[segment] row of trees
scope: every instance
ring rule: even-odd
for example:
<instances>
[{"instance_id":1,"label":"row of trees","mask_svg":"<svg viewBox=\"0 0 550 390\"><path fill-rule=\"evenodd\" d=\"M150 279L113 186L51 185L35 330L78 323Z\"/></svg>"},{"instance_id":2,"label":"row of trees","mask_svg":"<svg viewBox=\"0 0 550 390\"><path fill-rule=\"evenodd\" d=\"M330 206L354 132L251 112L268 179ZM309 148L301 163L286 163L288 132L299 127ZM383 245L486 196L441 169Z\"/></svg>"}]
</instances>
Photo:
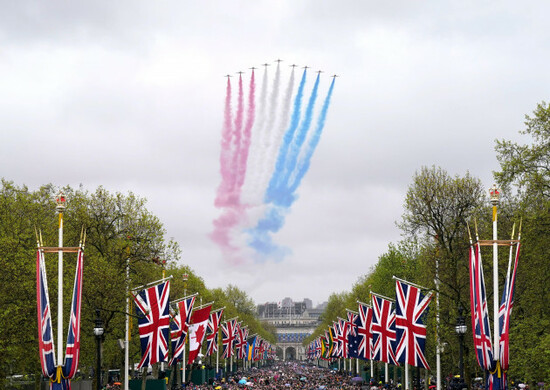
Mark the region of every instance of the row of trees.
<instances>
[{"instance_id":1,"label":"row of trees","mask_svg":"<svg viewBox=\"0 0 550 390\"><path fill-rule=\"evenodd\" d=\"M82 226L86 228L86 238L81 321L81 348L80 371L88 376L95 363L95 340L92 331L97 308L105 326L103 353L104 368L122 368L124 355L117 340L125 337L126 270L129 266L129 284L133 287L160 279L164 267L167 275L172 275L171 296L175 299L182 297L186 286L188 295L198 291L204 303L215 301L214 308L226 306L224 318L238 317L250 328L250 334L256 333L272 343L276 341L273 330L262 326L255 316L255 305L245 292L232 285L222 288L208 289L201 277L179 261L181 250L177 243L165 238L165 230L160 220L146 209L146 201L132 194L113 194L100 187L93 194L81 188L75 189L68 187L63 189L69 199L65 213L64 246L77 246ZM49 185L33 191L2 179L0 190L0 293L0 372L0 388L7 374L33 373L40 377L40 364L38 356L36 309L36 265L37 229L41 232L45 246L57 246L58 234L58 221L53 200L57 189ZM53 327L57 328L57 255L45 255L50 293ZM76 257L67 253L64 258L64 319L68 317ZM131 361L137 363L140 358L137 320L133 319L134 324L130 349ZM181 277L188 274L187 287Z\"/></svg>"},{"instance_id":2,"label":"row of trees","mask_svg":"<svg viewBox=\"0 0 550 390\"><path fill-rule=\"evenodd\" d=\"M468 263L469 231L477 220L480 239L492 239L491 207L488 201L487 190L478 179L467 173L463 176L452 176L440 167L423 167L414 176L406 196L403 215L399 225L404 237L403 241L391 245L367 274L361 277L349 291L332 294L322 318L323 322L305 344L324 332L338 316L344 317L346 308L356 310L356 300L370 302L369 291L395 297L395 283L392 279L393 275L432 289L436 290L436 264L439 264L440 322L439 334L443 348L442 359L442 371L444 376L458 373L459 342L454 329L460 307L464 309L468 331L465 338L465 375L467 382L471 383L472 378L482 376L473 351L470 315ZM495 173L495 178L504 195L499 208L499 239L510 238L513 223L522 220L522 244L510 333L510 379L534 383L550 379L550 304L550 268L548 264L550 242L550 106L544 102L538 105L532 116L526 116L526 128L522 133L532 137L531 145L521 145L505 140L496 140L496 153L502 169ZM435 370L436 337L435 303L433 301L428 321L427 357ZM492 302L492 249L486 249L485 276L488 295L488 302ZM508 251L501 249L499 253L500 293L507 268Z\"/></svg>"}]
</instances>

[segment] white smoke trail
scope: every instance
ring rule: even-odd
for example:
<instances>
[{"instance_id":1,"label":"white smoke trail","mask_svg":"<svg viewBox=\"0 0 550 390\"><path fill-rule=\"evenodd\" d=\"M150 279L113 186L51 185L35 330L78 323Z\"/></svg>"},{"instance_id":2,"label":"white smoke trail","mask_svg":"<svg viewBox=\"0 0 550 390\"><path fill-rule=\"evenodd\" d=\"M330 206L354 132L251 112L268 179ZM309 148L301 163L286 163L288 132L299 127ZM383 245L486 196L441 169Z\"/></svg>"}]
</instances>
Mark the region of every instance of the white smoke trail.
<instances>
[{"instance_id":1,"label":"white smoke trail","mask_svg":"<svg viewBox=\"0 0 550 390\"><path fill-rule=\"evenodd\" d=\"M243 186L242 195L242 200L244 205L259 205L262 201L261 196L257 189L257 185L260 174L260 162L262 158L263 150L261 144L261 139L263 131L266 125L267 115L268 76L267 65L265 67L262 80L259 104L258 103L257 117L254 124L251 135L251 143L249 152L249 156L247 164L247 173L245 182Z\"/></svg>"},{"instance_id":2,"label":"white smoke trail","mask_svg":"<svg viewBox=\"0 0 550 390\"><path fill-rule=\"evenodd\" d=\"M294 84L294 71L293 69L282 101L281 114L277 121L277 125L271 132L269 141L265 155L262 172L262 175L259 181L258 188L265 191L273 173L277 159L280 146L284 135L289 125L290 119L290 113ZM262 198L264 195L262 192Z\"/></svg>"}]
</instances>

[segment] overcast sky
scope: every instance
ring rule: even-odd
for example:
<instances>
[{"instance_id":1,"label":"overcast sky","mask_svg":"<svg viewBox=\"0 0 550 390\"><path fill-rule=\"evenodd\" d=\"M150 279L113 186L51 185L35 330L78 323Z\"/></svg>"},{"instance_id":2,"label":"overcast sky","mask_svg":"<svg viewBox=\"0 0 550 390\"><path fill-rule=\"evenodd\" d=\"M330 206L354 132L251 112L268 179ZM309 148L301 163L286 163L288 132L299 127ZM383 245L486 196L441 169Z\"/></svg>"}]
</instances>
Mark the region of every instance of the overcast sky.
<instances>
[{"instance_id":1,"label":"overcast sky","mask_svg":"<svg viewBox=\"0 0 550 390\"><path fill-rule=\"evenodd\" d=\"M183 262L190 265L210 287L225 287L229 282L247 291L257 303L310 297L315 305L327 299L330 293L348 290L401 235L395 225L403 211L403 198L415 172L423 166L439 165L453 175L469 172L490 188L493 171L499 169L494 150L495 138L525 141L518 132L523 129L524 115L532 112L541 100L549 101L550 81L549 1L173 1L2 1L0 5L0 176L34 189L43 184L82 186L93 192L100 184L110 191L132 192L148 200L148 209L160 218L168 232L183 248ZM220 180L219 161L226 79L222 76L278 59L327 72L320 77L327 87L332 73L339 73L321 140L283 228L274 239L292 251L283 261L233 265L224 260L220 248L211 241L212 221L221 214L213 203Z\"/></svg>"}]
</instances>

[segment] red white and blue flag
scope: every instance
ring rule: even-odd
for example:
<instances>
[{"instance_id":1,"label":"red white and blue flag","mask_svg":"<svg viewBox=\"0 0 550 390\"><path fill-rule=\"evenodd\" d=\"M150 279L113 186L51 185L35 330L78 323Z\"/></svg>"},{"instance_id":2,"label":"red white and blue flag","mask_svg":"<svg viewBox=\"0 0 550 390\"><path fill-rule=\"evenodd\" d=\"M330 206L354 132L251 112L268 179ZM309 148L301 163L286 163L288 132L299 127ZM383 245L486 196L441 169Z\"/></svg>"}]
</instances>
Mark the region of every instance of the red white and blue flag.
<instances>
[{"instance_id":1,"label":"red white and blue flag","mask_svg":"<svg viewBox=\"0 0 550 390\"><path fill-rule=\"evenodd\" d=\"M42 372L45 377L53 378L56 373L56 364L52 325L46 274L44 255L42 251L38 249L36 262L37 278L37 305L38 327L39 353L41 364Z\"/></svg>"},{"instance_id":2,"label":"red white and blue flag","mask_svg":"<svg viewBox=\"0 0 550 390\"><path fill-rule=\"evenodd\" d=\"M81 312L82 290L83 263L84 253L82 248L79 248L77 258L77 260L71 305L70 317L64 363L62 370L63 376L66 379L72 379L76 373L78 368L80 347L80 332Z\"/></svg>"},{"instance_id":3,"label":"red white and blue flag","mask_svg":"<svg viewBox=\"0 0 550 390\"><path fill-rule=\"evenodd\" d=\"M395 311L392 310L392 303L391 301L373 293L372 296L372 302L373 314L371 330L372 332L373 342L372 359L375 360L398 365L395 356L392 345L396 338L395 323Z\"/></svg>"},{"instance_id":4,"label":"red white and blue flag","mask_svg":"<svg viewBox=\"0 0 550 390\"><path fill-rule=\"evenodd\" d=\"M470 289L471 311L473 335L477 361L481 368L488 371L493 370L494 365L488 311L487 302L481 257L479 243L474 250L473 246L470 247Z\"/></svg>"},{"instance_id":5,"label":"red white and blue flag","mask_svg":"<svg viewBox=\"0 0 550 390\"><path fill-rule=\"evenodd\" d=\"M358 316L359 322L357 326L357 331L359 339L358 351L357 352L357 357L363 360L370 360L372 355L372 330L371 332L372 320L373 314L372 307L362 303L359 303L358 311L359 315Z\"/></svg>"},{"instance_id":6,"label":"red white and blue flag","mask_svg":"<svg viewBox=\"0 0 550 390\"><path fill-rule=\"evenodd\" d=\"M329 330L331 331L333 344L332 352L331 356L337 358L341 357L342 350L341 341L341 332L340 325L338 321L334 321L332 326Z\"/></svg>"},{"instance_id":7,"label":"red white and blue flag","mask_svg":"<svg viewBox=\"0 0 550 390\"><path fill-rule=\"evenodd\" d=\"M218 333L219 327L223 313L223 308L218 310L210 313L210 318L208 324L208 328L206 337L207 343L206 356L210 356L215 353L218 349Z\"/></svg>"},{"instance_id":8,"label":"red white and blue flag","mask_svg":"<svg viewBox=\"0 0 550 390\"><path fill-rule=\"evenodd\" d=\"M509 333L510 319L514 301L514 296L516 273L518 264L520 248L520 243L518 242L514 259L513 269L511 269L512 251L513 248L511 248L510 264L509 264L506 278L499 313L499 326L500 330L499 351L499 358L502 370L507 371L509 368Z\"/></svg>"},{"instance_id":9,"label":"red white and blue flag","mask_svg":"<svg viewBox=\"0 0 550 390\"><path fill-rule=\"evenodd\" d=\"M356 357L356 351L353 347L357 345L351 346L353 342L355 344L355 339L357 336L357 328L358 314L353 312L348 309L347 312L347 318L344 322L344 328L345 326L344 335L346 350L346 357Z\"/></svg>"},{"instance_id":10,"label":"red white and blue flag","mask_svg":"<svg viewBox=\"0 0 550 390\"><path fill-rule=\"evenodd\" d=\"M318 359L321 357L322 349L321 342L321 338L319 337L314 340L314 358Z\"/></svg>"},{"instance_id":11,"label":"red white and blue flag","mask_svg":"<svg viewBox=\"0 0 550 390\"><path fill-rule=\"evenodd\" d=\"M425 356L426 333L427 333L423 315L427 309L432 297L432 292L424 296L418 288L410 284L400 280L396 280L396 300L395 319L396 339L394 343L394 348L396 360L401 363L405 363L417 367L430 368Z\"/></svg>"},{"instance_id":12,"label":"red white and blue flag","mask_svg":"<svg viewBox=\"0 0 550 390\"><path fill-rule=\"evenodd\" d=\"M237 334L235 347L236 351L236 356L240 359L244 359L246 356L248 330L246 326L242 326L240 323L237 325L237 329L236 334Z\"/></svg>"},{"instance_id":13,"label":"red white and blue flag","mask_svg":"<svg viewBox=\"0 0 550 390\"><path fill-rule=\"evenodd\" d=\"M170 322L169 303L169 298L170 282L167 281L141 291L135 297L135 303L139 314L138 321L141 346L142 358L138 364L138 369L146 366L150 366L155 363L165 361L168 354L168 343Z\"/></svg>"},{"instance_id":14,"label":"red white and blue flag","mask_svg":"<svg viewBox=\"0 0 550 390\"><path fill-rule=\"evenodd\" d=\"M172 358L169 363L170 366L182 360L183 356L183 352L185 347L191 315L196 296L195 295L184 299L178 303L178 312L171 313L171 317L172 321L170 326L171 332Z\"/></svg>"},{"instance_id":15,"label":"red white and blue flag","mask_svg":"<svg viewBox=\"0 0 550 390\"><path fill-rule=\"evenodd\" d=\"M235 342L236 334L236 329L237 319L232 319L221 325L222 335L222 347L223 345L222 358L226 359L230 358L233 354L233 350Z\"/></svg>"}]
</instances>

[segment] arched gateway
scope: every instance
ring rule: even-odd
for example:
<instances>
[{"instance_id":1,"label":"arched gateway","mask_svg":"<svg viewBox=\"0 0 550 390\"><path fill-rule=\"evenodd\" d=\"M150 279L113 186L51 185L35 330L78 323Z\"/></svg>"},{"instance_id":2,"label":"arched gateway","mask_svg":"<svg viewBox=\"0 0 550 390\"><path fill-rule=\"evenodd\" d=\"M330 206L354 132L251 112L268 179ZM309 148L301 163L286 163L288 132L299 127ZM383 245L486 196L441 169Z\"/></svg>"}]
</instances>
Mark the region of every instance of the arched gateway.
<instances>
[{"instance_id":1,"label":"arched gateway","mask_svg":"<svg viewBox=\"0 0 550 390\"><path fill-rule=\"evenodd\" d=\"M312 334L315 329L320 323L319 318L324 308L315 309L307 308L306 301L298 303L293 303L284 307L280 307L275 303L268 303L258 306L258 316L261 321L268 323L277 329L277 357L281 360L306 360L306 349L302 344L305 338Z\"/></svg>"}]
</instances>

